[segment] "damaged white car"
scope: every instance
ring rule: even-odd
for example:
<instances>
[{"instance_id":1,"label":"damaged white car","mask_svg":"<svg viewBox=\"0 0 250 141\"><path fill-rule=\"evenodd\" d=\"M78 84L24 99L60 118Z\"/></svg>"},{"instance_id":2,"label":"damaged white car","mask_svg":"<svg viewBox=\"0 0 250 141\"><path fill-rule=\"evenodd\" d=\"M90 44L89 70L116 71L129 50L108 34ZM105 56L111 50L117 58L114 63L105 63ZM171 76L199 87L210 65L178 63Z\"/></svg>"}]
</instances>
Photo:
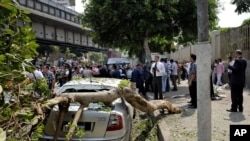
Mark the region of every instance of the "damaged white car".
<instances>
[{"instance_id":1,"label":"damaged white car","mask_svg":"<svg viewBox=\"0 0 250 141\"><path fill-rule=\"evenodd\" d=\"M102 103L90 103L88 107L84 108L84 110L77 124L77 130L82 129L84 130L84 135L82 136L73 135L72 141L130 141L131 139L132 118L133 118L135 111L133 107L123 98L118 98L112 102L112 105L106 105ZM83 94L87 92L93 92L104 91L112 89L117 87L121 80L122 79L102 78L95 78L89 79L73 80L67 83L58 89L56 93L62 95L65 93L77 92ZM59 110L58 106L54 106L50 113L44 128L44 134L41 140L52 140L57 127L59 116ZM69 122L71 124L80 105L79 103L70 103L69 109L64 118L63 124L59 133L57 140L65 140L67 134L69 129Z\"/></svg>"}]
</instances>

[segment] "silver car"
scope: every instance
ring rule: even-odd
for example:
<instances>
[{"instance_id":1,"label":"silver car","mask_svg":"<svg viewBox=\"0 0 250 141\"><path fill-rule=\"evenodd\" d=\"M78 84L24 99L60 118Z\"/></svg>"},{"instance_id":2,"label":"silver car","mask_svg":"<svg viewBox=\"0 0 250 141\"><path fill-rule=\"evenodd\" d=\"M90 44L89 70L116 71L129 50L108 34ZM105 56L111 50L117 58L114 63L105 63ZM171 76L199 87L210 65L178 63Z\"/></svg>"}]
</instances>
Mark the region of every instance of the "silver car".
<instances>
[{"instance_id":1,"label":"silver car","mask_svg":"<svg viewBox=\"0 0 250 141\"><path fill-rule=\"evenodd\" d=\"M88 107L84 108L83 114L82 115L78 122L77 129L84 129L84 135L80 137L75 135L72 138L73 141L131 141L131 133L132 120L134 112L134 108L122 98L118 98L112 102L111 106L105 105L102 103L90 103ZM63 95L63 93L78 92L82 93L84 95L85 92L95 92L100 91L109 90L118 86L120 79L104 78L94 78L90 79L73 80L65 84L57 90L57 94ZM58 106L54 106L50 113L46 125L45 123L44 134L41 140L52 140L56 129L59 116ZM59 134L58 140L65 140L65 136L69 129L69 123L73 121L75 115L80 105L77 103L71 103L69 110L66 114L64 118L63 125Z\"/></svg>"}]
</instances>

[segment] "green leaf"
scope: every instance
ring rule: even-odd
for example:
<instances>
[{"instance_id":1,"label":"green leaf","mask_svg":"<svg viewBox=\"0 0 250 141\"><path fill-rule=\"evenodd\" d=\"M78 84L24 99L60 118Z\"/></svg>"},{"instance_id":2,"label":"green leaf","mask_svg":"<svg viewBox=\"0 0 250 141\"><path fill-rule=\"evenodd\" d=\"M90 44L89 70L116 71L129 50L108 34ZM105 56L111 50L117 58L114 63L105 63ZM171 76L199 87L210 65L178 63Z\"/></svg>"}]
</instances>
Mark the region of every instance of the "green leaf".
<instances>
[{"instance_id":1,"label":"green leaf","mask_svg":"<svg viewBox=\"0 0 250 141\"><path fill-rule=\"evenodd\" d=\"M7 0L2 0L0 4L0 7L2 7L12 11L13 10L15 10L15 7L14 7L8 3L11 1Z\"/></svg>"},{"instance_id":2,"label":"green leaf","mask_svg":"<svg viewBox=\"0 0 250 141\"><path fill-rule=\"evenodd\" d=\"M30 11L26 10L24 10L23 13L26 14L26 15L32 13Z\"/></svg>"},{"instance_id":3,"label":"green leaf","mask_svg":"<svg viewBox=\"0 0 250 141\"><path fill-rule=\"evenodd\" d=\"M31 125L36 125L38 123L39 119L38 115L37 117L36 115L30 122Z\"/></svg>"},{"instance_id":4,"label":"green leaf","mask_svg":"<svg viewBox=\"0 0 250 141\"><path fill-rule=\"evenodd\" d=\"M23 16L23 20L26 22L30 23L31 21L31 19L27 16Z\"/></svg>"},{"instance_id":5,"label":"green leaf","mask_svg":"<svg viewBox=\"0 0 250 141\"><path fill-rule=\"evenodd\" d=\"M5 141L6 139L6 131L4 131L1 127L0 130L0 141Z\"/></svg>"}]
</instances>

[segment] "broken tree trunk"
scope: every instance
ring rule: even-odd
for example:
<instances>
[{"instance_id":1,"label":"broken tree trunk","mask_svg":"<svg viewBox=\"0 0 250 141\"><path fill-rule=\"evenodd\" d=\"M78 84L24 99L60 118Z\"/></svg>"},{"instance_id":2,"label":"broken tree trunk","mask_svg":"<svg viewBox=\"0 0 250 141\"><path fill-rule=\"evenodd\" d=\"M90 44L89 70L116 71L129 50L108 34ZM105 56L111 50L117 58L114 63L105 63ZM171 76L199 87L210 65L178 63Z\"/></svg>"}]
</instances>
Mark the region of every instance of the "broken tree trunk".
<instances>
[{"instance_id":1,"label":"broken tree trunk","mask_svg":"<svg viewBox=\"0 0 250 141\"><path fill-rule=\"evenodd\" d=\"M69 103L61 102L63 103L59 103L59 120L58 121L56 130L53 137L53 141L57 141L58 136L63 123L64 117L66 112L68 111Z\"/></svg>"},{"instance_id":2,"label":"broken tree trunk","mask_svg":"<svg viewBox=\"0 0 250 141\"><path fill-rule=\"evenodd\" d=\"M77 102L81 104L81 105L77 113L80 115L82 113L82 109L88 105L90 104L88 103L102 102L109 105L116 99L122 97L135 108L140 110L144 112L151 113L159 109L159 110L163 109L167 109L169 113L179 113L182 111L178 108L173 106L172 103L166 100L154 100L148 101L146 100L138 94L137 89L136 91L135 83L131 83L131 85L126 87L120 87L112 89L108 91L93 92L77 93L64 93L59 96L52 99L48 101L47 102L46 104L42 105L43 108L58 104L63 102L69 102L67 103L73 102ZM70 133L74 133L75 127L71 125L70 129ZM80 116L75 116L74 121L74 123L77 123ZM73 134L68 134L68 140L70 140ZM57 128L61 128L58 125Z\"/></svg>"},{"instance_id":3,"label":"broken tree trunk","mask_svg":"<svg viewBox=\"0 0 250 141\"><path fill-rule=\"evenodd\" d=\"M69 138L66 138L66 141L70 141L73 134L77 125L77 123L79 119L80 118L83 111L83 108L86 106L82 105L81 105L78 110L76 114L72 123L72 125L69 130L68 135Z\"/></svg>"},{"instance_id":4,"label":"broken tree trunk","mask_svg":"<svg viewBox=\"0 0 250 141\"><path fill-rule=\"evenodd\" d=\"M162 109L166 109L171 113L179 113L182 111L178 108L173 106L172 103L164 99L160 100L154 100L148 101L146 100L142 97L134 90L126 87L127 88L118 88L107 91L95 92L87 92L83 94L81 93L64 93L64 94L54 98L55 99L48 100L51 101L44 105L42 106L45 107L50 106L54 104L55 105L62 102L68 101L73 102L77 102L83 105L88 105L89 103L102 102L106 104L109 104L116 99L120 97L124 97L128 103L129 103L135 108L148 113L154 112L155 110Z\"/></svg>"}]
</instances>

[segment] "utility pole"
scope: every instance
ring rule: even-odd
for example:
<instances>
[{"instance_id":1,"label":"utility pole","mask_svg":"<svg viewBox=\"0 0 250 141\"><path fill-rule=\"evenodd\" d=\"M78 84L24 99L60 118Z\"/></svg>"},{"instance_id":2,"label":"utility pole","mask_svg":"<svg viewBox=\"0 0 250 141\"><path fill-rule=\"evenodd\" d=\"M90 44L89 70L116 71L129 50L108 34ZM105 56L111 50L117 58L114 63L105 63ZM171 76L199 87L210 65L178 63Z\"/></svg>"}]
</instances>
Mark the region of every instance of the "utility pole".
<instances>
[{"instance_id":1,"label":"utility pole","mask_svg":"<svg viewBox=\"0 0 250 141\"><path fill-rule=\"evenodd\" d=\"M211 141L211 108L210 87L210 81L211 67L212 49L208 39L208 23L209 25L208 18L208 0L197 0L197 6L198 38L198 43L195 47L195 52L197 56L197 108L198 106L197 113L198 135L198 141Z\"/></svg>"}]
</instances>

